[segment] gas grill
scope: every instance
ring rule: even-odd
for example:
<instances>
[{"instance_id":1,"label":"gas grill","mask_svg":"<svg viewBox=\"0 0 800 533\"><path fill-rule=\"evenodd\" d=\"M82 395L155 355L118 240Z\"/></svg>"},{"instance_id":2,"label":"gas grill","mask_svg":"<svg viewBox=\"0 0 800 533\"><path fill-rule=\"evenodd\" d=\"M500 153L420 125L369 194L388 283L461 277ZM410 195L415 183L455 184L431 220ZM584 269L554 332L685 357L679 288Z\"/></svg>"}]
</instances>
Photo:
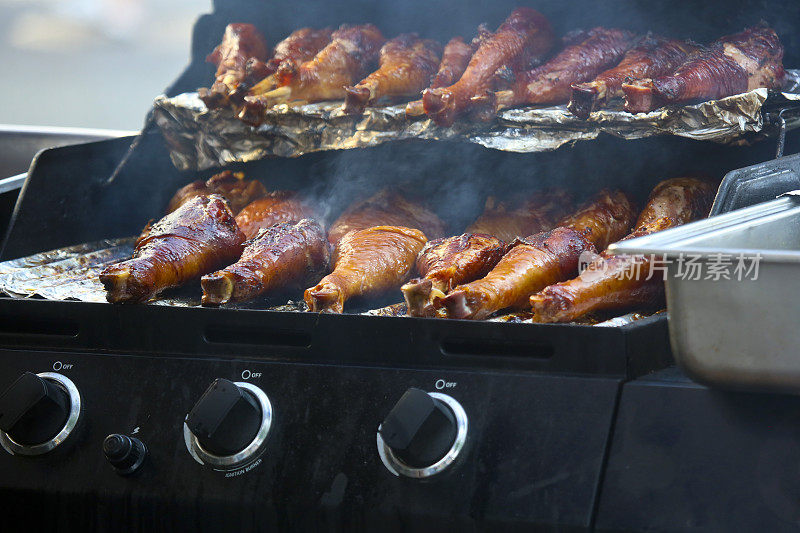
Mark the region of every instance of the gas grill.
<instances>
[{"instance_id":1,"label":"gas grill","mask_svg":"<svg viewBox=\"0 0 800 533\"><path fill-rule=\"evenodd\" d=\"M398 298L362 300L342 315L308 313L285 305L291 294L215 309L198 307L196 287L174 291L161 301L141 306L0 296L0 392L50 413L52 425L70 429L43 443L35 441L36 426L13 442L6 436L0 456L0 510L17 529L96 530L511 530L723 529L737 522L696 512L666 512L709 499L711 488L692 477L715 457L693 458L670 479L669 472L702 444L704 422L723 419L713 393L689 382L672 368L665 312L618 325L545 324L376 316L363 313L396 302ZM319 152L295 158L272 157L228 166L279 189L334 191L344 199L403 181L429 197L442 199L438 213L451 227L462 227L478 212L487 193L557 184L583 197L602 187L619 187L641 200L662 178L687 174L716 176L775 157L775 139L732 147L675 137L627 140L607 135L545 153L515 154L457 142L404 140L370 148ZM148 220L159 217L173 192L190 180L208 178L216 169L189 173L176 170L160 131L150 116L141 135L47 150L36 157L16 207L0 259L4 261L71 246L136 235ZM284 35L297 26L373 20L391 34L410 28L435 36L471 32L478 21L501 19L515 4L505 1L474 13L452 2L387 4L355 1L277 9L250 2L217 3L214 14L202 16L195 27L192 64L166 92L170 97L206 84L213 74L203 60L229 21L252 20L268 35ZM643 13L638 2L619 2L596 13L543 1L537 8L551 15L559 30L597 23L709 38L768 17L784 40L787 66L799 65L796 27L777 11L798 9L780 2L734 2L723 18L711 9L657 2ZM762 505L742 523L782 525L798 506L784 502L779 514ZM758 403L747 416L778 408L775 398ZM399 453L407 429L422 446ZM683 482L696 490L665 498L663 492ZM714 478L727 481L744 455L730 453L731 471ZM376 433L380 424L397 429L392 439ZM784 150L797 151L797 136L789 132ZM757 424L725 432L735 440ZM695 417L687 428L669 416ZM734 499L710 507L722 513ZM449 8L454 17L429 16ZM636 410L653 408L653 420ZM647 496L643 509L637 508L640 493ZM700 397L703 409L689 408ZM747 401L737 396L732 409Z\"/></svg>"}]
</instances>

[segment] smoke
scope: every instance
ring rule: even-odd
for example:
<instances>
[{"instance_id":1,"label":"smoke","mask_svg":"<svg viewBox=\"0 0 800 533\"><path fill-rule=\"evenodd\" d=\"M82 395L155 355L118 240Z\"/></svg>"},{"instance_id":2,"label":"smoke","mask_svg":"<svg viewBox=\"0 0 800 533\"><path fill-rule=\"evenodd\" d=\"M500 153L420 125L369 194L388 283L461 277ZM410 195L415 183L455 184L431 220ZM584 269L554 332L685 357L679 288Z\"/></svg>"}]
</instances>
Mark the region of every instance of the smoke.
<instances>
[{"instance_id":1,"label":"smoke","mask_svg":"<svg viewBox=\"0 0 800 533\"><path fill-rule=\"evenodd\" d=\"M387 187L395 188L408 198L427 204L454 230L465 226L482 206L487 186L483 178L486 174L486 163L479 150L461 144L416 142L382 146L367 150L336 152L334 156L322 165L321 174L329 178L312 184L307 194L322 209L329 223L353 202L372 195Z\"/></svg>"},{"instance_id":2,"label":"smoke","mask_svg":"<svg viewBox=\"0 0 800 533\"><path fill-rule=\"evenodd\" d=\"M542 189L561 188L571 191L578 203L603 188L620 189L630 194L641 207L654 186L663 179L685 175L704 176L719 179L727 172L761 159L768 159L773 148L765 143L753 148L723 146L672 137L666 137L629 141L603 136L594 141L581 143L554 152L527 154L503 152L465 143L420 141L397 142L368 149L336 151L313 154L294 159L268 159L237 167L245 172L249 179L260 178L270 190L290 189L298 191L319 209L328 225L350 205L388 187L399 189L406 197L426 205L444 220L451 234L459 234L481 213L488 195L507 202L523 201Z\"/></svg>"}]
</instances>

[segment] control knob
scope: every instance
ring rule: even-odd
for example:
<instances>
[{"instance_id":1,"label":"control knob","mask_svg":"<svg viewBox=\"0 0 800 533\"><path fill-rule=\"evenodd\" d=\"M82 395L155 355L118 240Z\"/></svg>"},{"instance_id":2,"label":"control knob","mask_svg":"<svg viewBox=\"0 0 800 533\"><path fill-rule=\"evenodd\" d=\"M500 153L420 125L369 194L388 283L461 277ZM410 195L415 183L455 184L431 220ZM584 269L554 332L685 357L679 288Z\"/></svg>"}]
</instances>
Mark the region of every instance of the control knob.
<instances>
[{"instance_id":1,"label":"control knob","mask_svg":"<svg viewBox=\"0 0 800 533\"><path fill-rule=\"evenodd\" d=\"M76 427L80 416L81 402L80 394L72 381L61 374L48 372L39 374L26 372L18 378L0 396L0 443L10 454L29 455L39 455L49 452L64 442Z\"/></svg>"},{"instance_id":2,"label":"control knob","mask_svg":"<svg viewBox=\"0 0 800 533\"><path fill-rule=\"evenodd\" d=\"M272 421L272 408L267 395L258 387L249 383L231 381L221 378L214 381L204 393L186 417L184 425L184 438L189 452L199 463L223 470L232 470L246 465L257 459L263 451Z\"/></svg>"},{"instance_id":3,"label":"control knob","mask_svg":"<svg viewBox=\"0 0 800 533\"><path fill-rule=\"evenodd\" d=\"M387 468L394 474L417 478L429 477L442 471L452 464L463 448L468 430L468 421L464 409L453 397L439 393L429 393L416 388L410 388L402 396L379 427L377 438L379 455Z\"/></svg>"}]
</instances>

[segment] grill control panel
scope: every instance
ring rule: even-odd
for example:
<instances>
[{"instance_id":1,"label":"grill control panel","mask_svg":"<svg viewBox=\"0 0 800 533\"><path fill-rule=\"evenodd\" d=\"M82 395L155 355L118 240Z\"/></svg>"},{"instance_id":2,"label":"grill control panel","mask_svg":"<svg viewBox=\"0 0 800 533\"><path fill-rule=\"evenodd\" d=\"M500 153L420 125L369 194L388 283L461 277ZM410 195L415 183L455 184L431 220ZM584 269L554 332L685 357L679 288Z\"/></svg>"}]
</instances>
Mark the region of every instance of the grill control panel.
<instances>
[{"instance_id":1,"label":"grill control panel","mask_svg":"<svg viewBox=\"0 0 800 533\"><path fill-rule=\"evenodd\" d=\"M45 402L56 414L42 418L42 430L28 446L64 428L63 413L77 405L78 420L65 439L37 457L0 451L0 512L26 520L36 518L39 529L82 520L74 529L175 529L210 530L233 529L396 529L422 527L446 530L473 526L554 524L581 529L589 526L619 382L610 378L584 378L526 373L374 367L250 360L6 351L0 350L0 386L2 413L21 419L25 405ZM15 425L0 418L6 435L24 440Z\"/></svg>"}]
</instances>

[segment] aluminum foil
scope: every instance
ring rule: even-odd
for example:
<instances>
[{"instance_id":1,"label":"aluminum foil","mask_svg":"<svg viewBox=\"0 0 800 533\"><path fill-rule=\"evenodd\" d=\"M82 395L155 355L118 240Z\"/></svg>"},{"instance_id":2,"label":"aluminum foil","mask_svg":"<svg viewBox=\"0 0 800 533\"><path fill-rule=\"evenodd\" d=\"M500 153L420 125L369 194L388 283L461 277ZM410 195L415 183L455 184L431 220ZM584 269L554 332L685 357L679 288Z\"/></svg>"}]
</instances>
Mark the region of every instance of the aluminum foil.
<instances>
[{"instance_id":1,"label":"aluminum foil","mask_svg":"<svg viewBox=\"0 0 800 533\"><path fill-rule=\"evenodd\" d=\"M106 292L99 279L100 273L109 265L132 257L136 237L117 239L109 239L45 252L22 258L0 263L0 292L14 298L38 297L50 300L74 300L88 302L106 302ZM199 284L171 291L150 301L149 304L181 307L193 307L200 306ZM257 301L227 306L287 311L303 311L307 309L304 302L284 301L278 305L273 301L262 299Z\"/></svg>"},{"instance_id":2,"label":"aluminum foil","mask_svg":"<svg viewBox=\"0 0 800 533\"><path fill-rule=\"evenodd\" d=\"M593 113L588 120L582 120L567 112L565 106L517 108L502 111L494 122L484 123L463 121L449 128L441 128L425 117L407 119L404 112L405 104L370 108L361 116L346 116L341 110L341 102L325 102L291 108L285 105L277 106L267 113L265 123L257 128L246 125L235 117L230 109L208 110L196 93L186 93L172 97L160 96L154 102L154 117L168 144L173 163L181 170L200 170L272 156L293 157L316 151L370 147L391 141L409 139L444 140L460 140L503 151L520 152L550 151L569 143L594 139L603 133L627 139L636 139L658 135L675 135L693 139L729 143L747 142L755 135L766 133L763 108L777 101L800 105L800 70L790 70L784 93L771 93L764 88L722 99L689 106L663 108L646 114L631 114L614 107ZM800 112L788 116L787 129L800 127Z\"/></svg>"},{"instance_id":3,"label":"aluminum foil","mask_svg":"<svg viewBox=\"0 0 800 533\"><path fill-rule=\"evenodd\" d=\"M73 300L87 302L106 302L106 292L98 277L106 266L131 258L136 237L119 239L109 239L40 253L30 256L0 263L0 293L15 298L42 298L50 300ZM148 305L163 305L175 307L197 307L201 305L199 283L194 283L180 289L172 290L150 301ZM225 308L252 309L291 312L306 312L308 308L304 301L265 297L252 301L226 305ZM361 313L367 316L407 317L405 303L397 303ZM622 326L642 317L638 314L629 314L603 322L591 319L581 323L601 326ZM494 321L531 323L530 316L523 313L514 313L490 319Z\"/></svg>"},{"instance_id":4,"label":"aluminum foil","mask_svg":"<svg viewBox=\"0 0 800 533\"><path fill-rule=\"evenodd\" d=\"M53 300L76 300L94 302L106 302L104 289L99 280L99 274L106 266L131 257L136 238L104 240L45 252L22 258L0 263L0 290L9 296L23 298L36 296Z\"/></svg>"},{"instance_id":5,"label":"aluminum foil","mask_svg":"<svg viewBox=\"0 0 800 533\"><path fill-rule=\"evenodd\" d=\"M577 320L572 324L602 327L621 327L647 317L665 313L665 311L660 311L651 313L633 312L624 315L612 317L596 315L588 315ZM513 313L503 314L490 318L489 321L498 322L502 322L536 324L543 324L533 320L533 312L515 312Z\"/></svg>"}]
</instances>

